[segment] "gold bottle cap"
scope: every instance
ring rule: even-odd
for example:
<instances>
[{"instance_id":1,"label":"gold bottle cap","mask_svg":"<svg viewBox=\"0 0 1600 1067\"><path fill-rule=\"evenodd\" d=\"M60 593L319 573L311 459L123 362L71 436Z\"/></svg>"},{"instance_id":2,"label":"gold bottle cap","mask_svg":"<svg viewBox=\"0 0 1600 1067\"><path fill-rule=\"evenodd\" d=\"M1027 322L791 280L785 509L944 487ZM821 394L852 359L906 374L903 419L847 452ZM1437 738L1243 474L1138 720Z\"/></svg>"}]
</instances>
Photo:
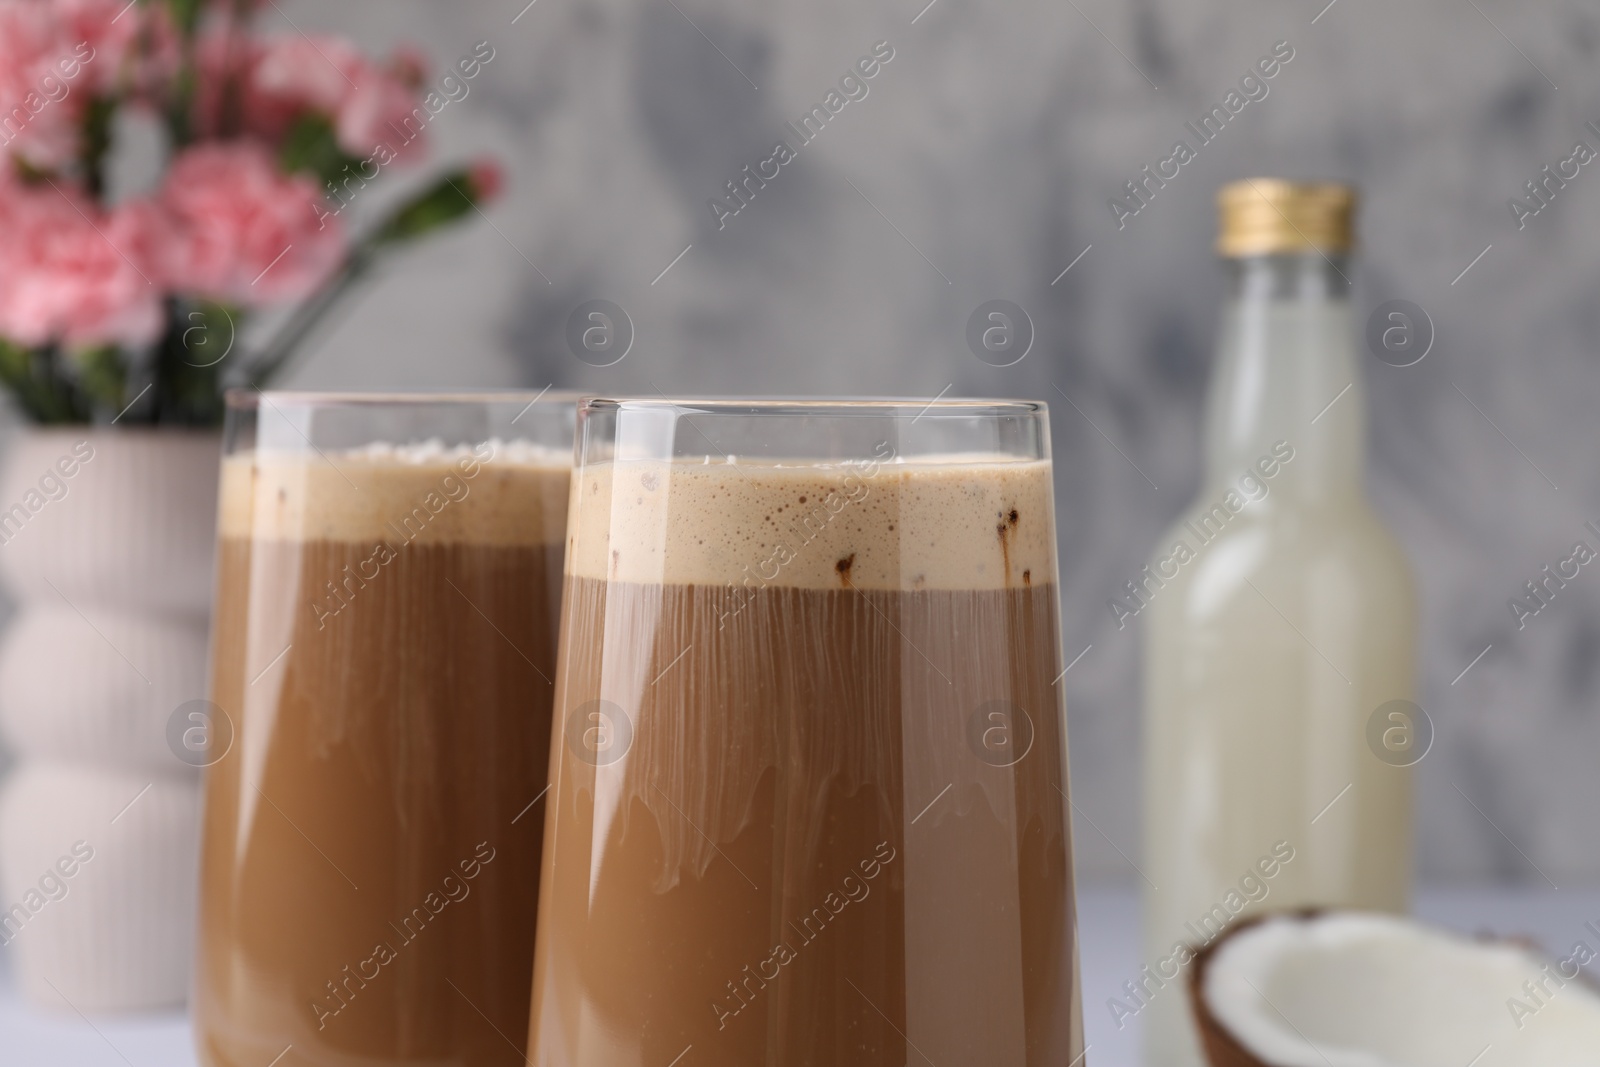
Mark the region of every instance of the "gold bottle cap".
<instances>
[{"instance_id":1,"label":"gold bottle cap","mask_svg":"<svg viewBox=\"0 0 1600 1067\"><path fill-rule=\"evenodd\" d=\"M1339 254L1350 250L1354 242L1355 191L1351 186L1329 183L1298 183L1268 178L1251 178L1229 183L1220 189L1217 197L1220 219L1217 252L1224 257L1234 257L1310 251Z\"/></svg>"}]
</instances>

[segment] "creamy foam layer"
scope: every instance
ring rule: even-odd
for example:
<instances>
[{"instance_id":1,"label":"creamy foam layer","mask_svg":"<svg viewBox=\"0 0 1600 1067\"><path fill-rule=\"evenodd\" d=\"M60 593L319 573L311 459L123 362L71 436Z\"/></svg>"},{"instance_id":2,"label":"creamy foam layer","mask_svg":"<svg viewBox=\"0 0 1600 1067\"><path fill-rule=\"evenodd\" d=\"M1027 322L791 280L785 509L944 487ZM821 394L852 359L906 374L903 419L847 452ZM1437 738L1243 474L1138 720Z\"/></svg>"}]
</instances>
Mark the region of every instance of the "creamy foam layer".
<instances>
[{"instance_id":1,"label":"creamy foam layer","mask_svg":"<svg viewBox=\"0 0 1600 1067\"><path fill-rule=\"evenodd\" d=\"M437 441L403 446L376 444L359 449L303 453L261 451L236 453L223 459L218 523L223 536L304 541L322 540L364 543L463 543L510 546L562 544L571 470L569 453L526 442L493 440L476 445L447 448Z\"/></svg>"},{"instance_id":2,"label":"creamy foam layer","mask_svg":"<svg viewBox=\"0 0 1600 1067\"><path fill-rule=\"evenodd\" d=\"M917 462L873 461L832 466L790 466L759 463L631 460L589 465L575 483L566 560L568 573L583 577L634 582L759 587L982 590L1010 588L1053 581L1055 571L1050 464L1043 461L1018 461L998 456L964 456Z\"/></svg>"}]
</instances>

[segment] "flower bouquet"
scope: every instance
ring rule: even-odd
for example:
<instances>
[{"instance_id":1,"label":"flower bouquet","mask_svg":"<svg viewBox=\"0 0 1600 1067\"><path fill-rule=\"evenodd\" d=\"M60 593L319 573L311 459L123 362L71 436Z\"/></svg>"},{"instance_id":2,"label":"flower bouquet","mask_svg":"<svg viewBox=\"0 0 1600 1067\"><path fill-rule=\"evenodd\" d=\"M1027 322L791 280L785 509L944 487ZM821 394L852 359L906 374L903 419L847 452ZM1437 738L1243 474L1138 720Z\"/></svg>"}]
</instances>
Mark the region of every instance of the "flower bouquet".
<instances>
[{"instance_id":1,"label":"flower bouquet","mask_svg":"<svg viewBox=\"0 0 1600 1067\"><path fill-rule=\"evenodd\" d=\"M345 208L385 170L421 159L429 124L494 57L480 44L428 90L416 55L372 61L340 38L259 31L268 12L248 0L0 0L0 379L37 425L11 444L0 470L0 578L17 610L0 642L0 733L17 762L0 784L0 931L17 987L30 1002L65 1011L106 1011L180 1004L187 990L196 905L199 773L178 743L204 693L223 387L266 384L325 313L388 251L471 212L497 190L497 170L483 163L442 172L359 233Z\"/></svg>"},{"instance_id":2,"label":"flower bouquet","mask_svg":"<svg viewBox=\"0 0 1600 1067\"><path fill-rule=\"evenodd\" d=\"M426 125L447 100L424 87L424 64L410 51L376 62L335 36L260 32L254 0L0 0L0 378L37 422L211 426L220 422L223 385L261 385L283 368L299 341L383 252L470 212L497 190L498 172L487 162L446 171L365 232L354 235L342 216L349 199L392 164L405 165L423 156ZM130 130L158 148L163 165L149 188L124 191L111 179L119 138ZM251 313L281 305L295 309L261 346L245 351L239 333ZM477 75L494 51L484 43L444 78L456 86Z\"/></svg>"}]
</instances>

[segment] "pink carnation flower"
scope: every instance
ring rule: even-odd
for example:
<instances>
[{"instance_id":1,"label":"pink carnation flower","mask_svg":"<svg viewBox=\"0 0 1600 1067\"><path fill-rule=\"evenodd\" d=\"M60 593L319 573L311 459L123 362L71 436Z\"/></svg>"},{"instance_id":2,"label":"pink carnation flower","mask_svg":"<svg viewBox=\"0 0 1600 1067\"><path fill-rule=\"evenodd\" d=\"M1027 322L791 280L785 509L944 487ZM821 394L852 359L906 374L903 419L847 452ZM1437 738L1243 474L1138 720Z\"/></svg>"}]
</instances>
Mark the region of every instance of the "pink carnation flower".
<instances>
[{"instance_id":1,"label":"pink carnation flower","mask_svg":"<svg viewBox=\"0 0 1600 1067\"><path fill-rule=\"evenodd\" d=\"M141 345L155 340L162 327L162 294L150 254L158 225L149 203L134 203L106 213L72 191L43 186L26 187L10 182L0 185L0 227L8 237L0 246L0 336L29 347L60 341L71 349L101 344Z\"/></svg>"},{"instance_id":2,"label":"pink carnation flower","mask_svg":"<svg viewBox=\"0 0 1600 1067\"><path fill-rule=\"evenodd\" d=\"M71 158L76 148L76 122L88 94L64 73L70 69L82 76L81 59L74 47L66 42L65 25L52 5L34 0L6 0L0 3L0 110L0 145L39 167L55 167ZM85 45L82 55L92 55L92 49Z\"/></svg>"},{"instance_id":3,"label":"pink carnation flower","mask_svg":"<svg viewBox=\"0 0 1600 1067\"><path fill-rule=\"evenodd\" d=\"M178 156L168 173L160 199L175 228L164 274L174 290L249 307L301 299L319 288L340 265L346 252L345 233L338 219L330 213L314 178L281 174L265 147L249 142L225 142L194 146Z\"/></svg>"},{"instance_id":4,"label":"pink carnation flower","mask_svg":"<svg viewBox=\"0 0 1600 1067\"><path fill-rule=\"evenodd\" d=\"M351 155L364 158L372 154L380 142L389 143L398 155L405 147L418 147L414 135L421 125L413 122L413 142L405 142L404 122L418 105L413 89L422 76L421 58L412 50L402 49L390 70L368 60L345 41L331 36L277 38L268 42L251 78L252 97L268 118L312 111L332 118L340 148Z\"/></svg>"},{"instance_id":5,"label":"pink carnation flower","mask_svg":"<svg viewBox=\"0 0 1600 1067\"><path fill-rule=\"evenodd\" d=\"M208 30L200 39L197 53L201 74L196 103L196 127L212 137L247 132L272 142L281 138L295 121L307 114L320 114L332 122L340 148L350 155L366 159L383 141L400 156L422 144L415 134L422 124L413 120L410 132L404 126L418 105L413 88L421 73L420 58L403 49L389 69L371 62L342 39L324 35L284 36L260 40L250 38L239 28L224 24Z\"/></svg>"},{"instance_id":6,"label":"pink carnation flower","mask_svg":"<svg viewBox=\"0 0 1600 1067\"><path fill-rule=\"evenodd\" d=\"M397 158L420 152L426 142L422 132L430 116L421 107L414 93L405 82L410 72L392 73L371 64L363 64L354 77L359 88L345 96L335 115L336 130L340 147L347 153L362 158L371 157L380 144L387 144Z\"/></svg>"},{"instance_id":7,"label":"pink carnation flower","mask_svg":"<svg viewBox=\"0 0 1600 1067\"><path fill-rule=\"evenodd\" d=\"M164 7L140 4L128 9L126 0L47 0L46 5L55 9L59 21L58 46L67 54L83 51L86 45L89 58L74 86L88 92L112 92L131 83L133 69L148 45L157 53L165 53L173 70L178 60L175 32L165 16ZM20 0L25 4L37 0Z\"/></svg>"},{"instance_id":8,"label":"pink carnation flower","mask_svg":"<svg viewBox=\"0 0 1600 1067\"><path fill-rule=\"evenodd\" d=\"M276 37L266 40L249 77L249 102L253 126L265 132L286 128L292 120L309 111L334 116L357 86L355 79L364 64L362 56L346 41L325 35Z\"/></svg>"},{"instance_id":9,"label":"pink carnation flower","mask_svg":"<svg viewBox=\"0 0 1600 1067\"><path fill-rule=\"evenodd\" d=\"M126 90L149 98L163 94L180 64L178 36L165 6L146 5L128 6L125 0L0 0L0 114L0 144L39 168L55 169L70 161L78 149L78 127L90 97Z\"/></svg>"}]
</instances>

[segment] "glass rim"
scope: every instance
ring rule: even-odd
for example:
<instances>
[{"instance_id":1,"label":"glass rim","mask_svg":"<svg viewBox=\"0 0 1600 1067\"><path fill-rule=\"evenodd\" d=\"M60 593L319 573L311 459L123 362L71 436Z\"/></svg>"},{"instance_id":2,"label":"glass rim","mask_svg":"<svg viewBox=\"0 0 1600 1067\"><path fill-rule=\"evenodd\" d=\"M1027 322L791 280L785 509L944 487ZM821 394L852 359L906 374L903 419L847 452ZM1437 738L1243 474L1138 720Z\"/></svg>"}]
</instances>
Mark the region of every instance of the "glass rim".
<instances>
[{"instance_id":1,"label":"glass rim","mask_svg":"<svg viewBox=\"0 0 1600 1067\"><path fill-rule=\"evenodd\" d=\"M281 390L236 387L226 390L224 396L225 409L229 411L258 411L264 398L269 405L280 403L292 406L341 407L394 407L442 404L480 404L525 402L529 407L541 400L561 401L563 407L577 404L587 395L578 390L560 390L548 387L542 390L520 389L499 389L433 391L399 391Z\"/></svg>"},{"instance_id":2,"label":"glass rim","mask_svg":"<svg viewBox=\"0 0 1600 1067\"><path fill-rule=\"evenodd\" d=\"M846 397L806 396L771 398L716 396L695 397L641 397L583 394L578 402L579 413L642 411L669 411L683 415L742 416L778 416L840 418L922 418L977 417L994 418L1037 417L1049 414L1045 401L1004 398L978 398Z\"/></svg>"}]
</instances>

